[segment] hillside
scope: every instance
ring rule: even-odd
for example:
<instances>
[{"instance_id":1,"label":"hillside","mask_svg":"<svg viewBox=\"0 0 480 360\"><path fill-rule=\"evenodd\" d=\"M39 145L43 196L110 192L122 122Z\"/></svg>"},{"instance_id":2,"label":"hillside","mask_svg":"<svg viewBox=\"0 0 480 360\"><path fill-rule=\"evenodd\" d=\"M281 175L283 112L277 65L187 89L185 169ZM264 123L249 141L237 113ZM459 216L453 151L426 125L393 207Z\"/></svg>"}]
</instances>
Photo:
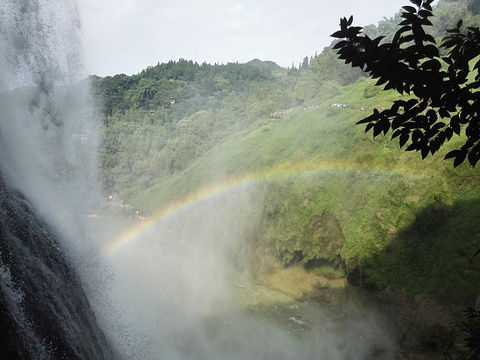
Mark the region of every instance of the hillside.
<instances>
[{"instance_id":1,"label":"hillside","mask_svg":"<svg viewBox=\"0 0 480 360\"><path fill-rule=\"evenodd\" d=\"M265 193L260 242L271 250L283 265L299 264L313 270L316 262L337 268L341 264L353 277L360 270L362 279L354 279L372 288L383 289L399 280L399 285L413 295L426 292L451 303L473 303L478 295L473 284L480 280L474 273L475 267L464 269L468 274L464 284L458 281L458 272L444 265L470 262L477 244L478 224L473 220L478 213L476 190L480 180L480 172L465 165L455 170L439 156L422 161L418 155L401 151L388 139L373 139L353 124L365 114L357 104L369 102L362 96L355 97L359 90L368 86L369 80L362 79L349 87L345 93L332 99L333 103L352 103L351 110L321 104L316 108L297 108L280 119L270 119L252 130L233 135L195 161L184 171L130 197L130 202L148 213L152 213L172 202L181 200L216 184L233 183L244 178L261 180ZM418 250L417 246L426 246L439 253L429 253L430 263L413 264L404 259ZM430 281L439 278L435 271L445 272L442 282L451 281L456 287L448 289ZM380 275L376 269L385 266L400 267L394 274ZM444 236L456 227L455 233L464 240ZM388 101L388 94L376 97L377 102ZM395 247L399 260L388 257ZM456 248L457 255L452 254L452 245ZM422 285L419 276L426 277ZM461 214L471 211L468 217ZM409 267L419 265L419 269Z\"/></svg>"},{"instance_id":2,"label":"hillside","mask_svg":"<svg viewBox=\"0 0 480 360\"><path fill-rule=\"evenodd\" d=\"M208 65L181 60L155 66L131 77L121 75L108 79L93 78L98 94L108 95L103 109L105 118L102 166L106 189L114 192L147 216L159 217L169 209L201 201L211 196L228 196L232 189L252 188L251 212L260 214L258 219L253 217L246 240L250 261L250 270L258 282L298 298L332 302L342 300L349 283L371 291L388 306L401 334L404 347L415 347L430 330L448 334L449 323L458 318L465 306L475 306L480 290L480 256L474 256L480 247L480 196L477 190L480 184L480 170L464 164L456 168L442 158L455 144L455 139L435 156L422 160L419 154L404 151L387 137L374 138L355 123L374 109L386 108L398 95L393 92L384 92L363 74L340 63L329 47L319 55L308 59L301 69L284 69L271 62L252 61L246 64ZM470 20L478 21L478 14L470 10L474 2L461 1L454 5ZM439 17L446 16L454 1L442 1L437 6Z\"/></svg>"}]
</instances>

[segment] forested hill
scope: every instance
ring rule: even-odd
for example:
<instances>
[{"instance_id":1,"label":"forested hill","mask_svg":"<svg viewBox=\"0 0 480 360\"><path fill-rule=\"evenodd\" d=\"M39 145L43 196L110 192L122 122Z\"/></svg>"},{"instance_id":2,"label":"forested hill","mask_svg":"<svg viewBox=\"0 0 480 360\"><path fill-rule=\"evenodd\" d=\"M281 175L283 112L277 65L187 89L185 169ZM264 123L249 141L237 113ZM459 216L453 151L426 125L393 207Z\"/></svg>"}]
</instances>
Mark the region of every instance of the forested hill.
<instances>
[{"instance_id":1,"label":"forested hill","mask_svg":"<svg viewBox=\"0 0 480 360\"><path fill-rule=\"evenodd\" d=\"M213 96L221 96L230 91L243 91L247 83L253 82L266 81L272 78L271 68L256 66L248 64L241 64L231 63L224 65L199 64L190 60L181 59L177 61L172 61L147 68L136 75L128 76L122 74L104 78L92 77L95 91L99 98L103 99L102 110L107 116L112 116L115 111L123 112L128 109L137 109L152 110L161 107L169 107L174 99L184 101L197 97L207 98ZM176 114L177 118L186 114ZM194 111L198 109L189 110Z\"/></svg>"},{"instance_id":2,"label":"forested hill","mask_svg":"<svg viewBox=\"0 0 480 360\"><path fill-rule=\"evenodd\" d=\"M339 93L342 86L352 83L362 75L358 70L353 70L336 59L332 51L328 49L319 56L304 59L300 68L284 69L272 62L255 60L245 64L232 63L224 64L201 64L182 59L150 67L133 76L121 74L104 78L92 76L91 80L104 120L105 137L102 160L106 186L110 191L125 192L137 192L157 182L164 176L183 170L195 159L217 144L224 137L245 129L252 125L283 114L290 109L315 104ZM135 147L131 148L131 140L135 138Z\"/></svg>"}]
</instances>

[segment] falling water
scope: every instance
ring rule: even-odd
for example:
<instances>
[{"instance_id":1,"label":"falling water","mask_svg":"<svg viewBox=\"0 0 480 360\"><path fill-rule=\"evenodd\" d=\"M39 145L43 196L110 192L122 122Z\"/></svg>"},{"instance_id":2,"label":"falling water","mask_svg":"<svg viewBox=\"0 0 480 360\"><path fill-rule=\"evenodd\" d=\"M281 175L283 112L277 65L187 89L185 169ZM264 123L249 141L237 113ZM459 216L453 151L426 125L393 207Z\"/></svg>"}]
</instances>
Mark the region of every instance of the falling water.
<instances>
[{"instance_id":1,"label":"falling water","mask_svg":"<svg viewBox=\"0 0 480 360\"><path fill-rule=\"evenodd\" d=\"M105 338L98 326L81 282L72 264L79 266L87 253L93 250L85 241L84 221L81 216L98 196L95 178L96 134L92 109L89 105L88 84L80 81L82 76L79 35L79 21L75 2L67 0L52 1L34 0L5 0L0 3L0 209L2 214L0 224L0 317L2 331L0 357L12 359L76 359L107 359L111 357Z\"/></svg>"},{"instance_id":2,"label":"falling water","mask_svg":"<svg viewBox=\"0 0 480 360\"><path fill-rule=\"evenodd\" d=\"M80 22L74 1L14 0L5 0L0 6L0 86L2 106L0 110L1 170L5 180L28 197L42 214L50 219L67 234L72 234L72 229L79 230L78 216L94 197L98 197L92 176L96 169L97 130L94 124L87 83L80 81L83 77L79 35Z\"/></svg>"}]
</instances>

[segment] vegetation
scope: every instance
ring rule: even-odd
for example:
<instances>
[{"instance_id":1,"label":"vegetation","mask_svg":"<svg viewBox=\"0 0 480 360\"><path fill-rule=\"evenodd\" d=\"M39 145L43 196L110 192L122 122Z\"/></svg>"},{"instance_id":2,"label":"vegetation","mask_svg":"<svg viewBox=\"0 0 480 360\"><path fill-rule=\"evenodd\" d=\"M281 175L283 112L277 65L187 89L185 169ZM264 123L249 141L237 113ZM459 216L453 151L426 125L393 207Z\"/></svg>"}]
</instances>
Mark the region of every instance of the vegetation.
<instances>
[{"instance_id":1,"label":"vegetation","mask_svg":"<svg viewBox=\"0 0 480 360\"><path fill-rule=\"evenodd\" d=\"M323 56L312 61L311 69L283 69L273 63L254 60L247 64L201 65L186 60L172 61L149 68L134 76L118 75L106 78L92 77L92 85L100 104L104 119L104 134L102 164L105 185L111 192L120 192L126 195L137 193L166 177L185 170L195 160L217 145L225 137L256 126L267 119L283 117L289 109L308 104L322 91L327 99L330 92L340 92L340 86L333 76L328 78L320 74L328 73L328 66L322 63ZM343 66L345 75L341 82L345 84L354 81L360 74ZM341 63L329 54L330 59L338 67L342 67Z\"/></svg>"},{"instance_id":2,"label":"vegetation","mask_svg":"<svg viewBox=\"0 0 480 360\"><path fill-rule=\"evenodd\" d=\"M253 270L259 275L290 268L300 278L300 270L309 272L308 280L324 291L331 284L339 285L342 279L374 291L383 300L396 306L403 317L395 319L401 332L413 334L453 320L452 314L459 314L464 305L474 306L478 295L480 256L475 256L479 246L480 172L464 163L454 168L437 156L421 160L409 152L400 151L397 144L385 138L372 137L353 125L374 109L389 109L395 101L410 101L413 95L400 95L394 89L383 91L362 71L343 64L336 56L332 45L314 57L303 59L300 68L283 69L273 63L254 60L246 64L199 64L181 59L149 68L134 76L118 75L106 78L92 77L92 84L102 102L104 119L101 161L105 187L148 215L175 202L193 198L218 184L251 183L256 190L255 204L261 213L258 223L252 218L255 236L249 239L252 255L260 259ZM463 18L478 22L475 1L440 1L433 11L445 17L443 23L450 23L460 10L466 12ZM461 147L468 137L462 133L436 150L442 156ZM374 33L383 29L393 29L385 40L394 38L398 16L365 28ZM275 275L271 283L281 289L281 278ZM431 34L441 34L441 29L433 26ZM304 296L308 294L291 289L290 293Z\"/></svg>"}]
</instances>

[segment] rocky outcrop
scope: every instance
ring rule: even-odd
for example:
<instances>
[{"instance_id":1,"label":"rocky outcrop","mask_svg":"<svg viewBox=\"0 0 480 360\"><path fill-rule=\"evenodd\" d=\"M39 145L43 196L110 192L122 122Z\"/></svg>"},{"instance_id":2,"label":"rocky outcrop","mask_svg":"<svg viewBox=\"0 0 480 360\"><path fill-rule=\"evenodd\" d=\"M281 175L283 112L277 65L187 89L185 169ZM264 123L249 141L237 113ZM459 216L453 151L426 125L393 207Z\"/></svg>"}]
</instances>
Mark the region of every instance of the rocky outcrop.
<instances>
[{"instance_id":1,"label":"rocky outcrop","mask_svg":"<svg viewBox=\"0 0 480 360\"><path fill-rule=\"evenodd\" d=\"M0 355L0 359L111 359L112 355L106 340L97 323L79 279L65 255L52 228L37 216L29 201L20 193L7 189L0 179Z\"/></svg>"}]
</instances>

